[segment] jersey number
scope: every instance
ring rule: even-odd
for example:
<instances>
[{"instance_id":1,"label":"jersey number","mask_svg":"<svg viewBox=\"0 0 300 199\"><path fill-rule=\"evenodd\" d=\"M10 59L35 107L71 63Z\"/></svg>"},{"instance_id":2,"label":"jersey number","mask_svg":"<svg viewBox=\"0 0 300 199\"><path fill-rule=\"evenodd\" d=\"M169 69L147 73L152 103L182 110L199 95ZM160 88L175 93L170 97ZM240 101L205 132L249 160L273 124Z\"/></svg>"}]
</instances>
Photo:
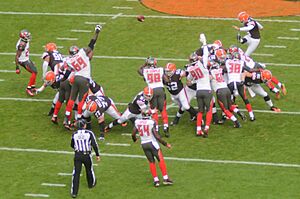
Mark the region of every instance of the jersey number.
<instances>
[{"instance_id":1,"label":"jersey number","mask_svg":"<svg viewBox=\"0 0 300 199\"><path fill-rule=\"evenodd\" d=\"M72 59L71 65L76 69L74 70L79 71L87 66L86 62L84 61L82 57L74 57L77 59L73 60Z\"/></svg>"},{"instance_id":2,"label":"jersey number","mask_svg":"<svg viewBox=\"0 0 300 199\"><path fill-rule=\"evenodd\" d=\"M197 80L201 78L203 78L204 75L203 74L200 68L196 68L190 71L190 72L192 76L195 80Z\"/></svg>"},{"instance_id":3,"label":"jersey number","mask_svg":"<svg viewBox=\"0 0 300 199\"><path fill-rule=\"evenodd\" d=\"M168 90L174 91L178 89L177 82L172 82L168 84L167 85Z\"/></svg>"},{"instance_id":4,"label":"jersey number","mask_svg":"<svg viewBox=\"0 0 300 199\"><path fill-rule=\"evenodd\" d=\"M145 135L146 133L146 136L150 136L149 125L137 125L137 127L139 134L141 137Z\"/></svg>"},{"instance_id":5,"label":"jersey number","mask_svg":"<svg viewBox=\"0 0 300 199\"><path fill-rule=\"evenodd\" d=\"M149 83L156 83L161 81L161 78L159 73L151 73L147 74L147 79Z\"/></svg>"},{"instance_id":6,"label":"jersey number","mask_svg":"<svg viewBox=\"0 0 300 199\"><path fill-rule=\"evenodd\" d=\"M240 73L241 71L241 65L238 63L229 63L230 67L229 68L229 73Z\"/></svg>"},{"instance_id":7,"label":"jersey number","mask_svg":"<svg viewBox=\"0 0 300 199\"><path fill-rule=\"evenodd\" d=\"M215 74L216 78L216 81L219 82L224 82L224 79L222 74L221 73L217 73Z\"/></svg>"}]
</instances>

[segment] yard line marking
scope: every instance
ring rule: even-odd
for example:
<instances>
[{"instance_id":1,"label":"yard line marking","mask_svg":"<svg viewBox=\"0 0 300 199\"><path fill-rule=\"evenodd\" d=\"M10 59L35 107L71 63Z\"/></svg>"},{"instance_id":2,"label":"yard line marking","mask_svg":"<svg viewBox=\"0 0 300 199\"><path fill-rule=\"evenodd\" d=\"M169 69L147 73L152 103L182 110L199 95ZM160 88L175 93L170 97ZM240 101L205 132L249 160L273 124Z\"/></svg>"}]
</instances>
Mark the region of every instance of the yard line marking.
<instances>
[{"instance_id":1,"label":"yard line marking","mask_svg":"<svg viewBox=\"0 0 300 199\"><path fill-rule=\"evenodd\" d=\"M100 56L94 55L93 58L98 59L120 59L137 60L144 60L147 58L145 57L138 57L120 56ZM157 60L172 61L184 62L188 62L188 60L187 59L173 58L159 58L158 56ZM293 64L275 63L264 63L273 66L284 66L299 67L300 65L300 64ZM15 56L15 53L1 52L0 51L0 55ZM43 55L39 54L35 54L33 53L29 55L31 56L35 56L40 57Z\"/></svg>"},{"instance_id":2,"label":"yard line marking","mask_svg":"<svg viewBox=\"0 0 300 199\"><path fill-rule=\"evenodd\" d=\"M288 48L286 46L272 45L264 45L265 48Z\"/></svg>"},{"instance_id":3,"label":"yard line marking","mask_svg":"<svg viewBox=\"0 0 300 199\"><path fill-rule=\"evenodd\" d=\"M89 33L93 31L89 30L79 30L73 29L69 31L74 32L85 33Z\"/></svg>"},{"instance_id":4,"label":"yard line marking","mask_svg":"<svg viewBox=\"0 0 300 199\"><path fill-rule=\"evenodd\" d=\"M97 24L101 25L105 25L107 23L103 22L85 22L85 24L92 25L99 25Z\"/></svg>"},{"instance_id":5,"label":"yard line marking","mask_svg":"<svg viewBox=\"0 0 300 199\"><path fill-rule=\"evenodd\" d=\"M11 11L7 12L3 11L0 11L0 14L7 15L32 15L51 16L76 16L83 17L81 16L90 17L112 17L116 15L114 14L102 14L82 13L63 13L35 12L15 12ZM232 21L236 21L236 18L220 18L208 17L195 17L166 15L147 15L146 18L152 18L171 19L185 19L204 20L209 20ZM258 21L267 22L289 23L300 23L300 20L291 20L271 19L263 19L257 18ZM123 15L120 17L135 18L136 18L136 15Z\"/></svg>"},{"instance_id":6,"label":"yard line marking","mask_svg":"<svg viewBox=\"0 0 300 199\"><path fill-rule=\"evenodd\" d=\"M41 99L23 98L16 98L4 97L0 97L0 100L7 100L20 101L37 102L51 102L54 100L52 99ZM265 110L252 110L255 112L267 113L276 114L285 114L296 115L300 115L300 112L287 112L283 111L278 113L278 112L271 111ZM118 102L114 104L122 106L127 106L128 104L129 103ZM170 104L169 108L177 108L177 106L171 105ZM245 111L247 110L245 109L239 109ZM176 117L171 115L170 115L169 117ZM195 108L197 108L196 106Z\"/></svg>"},{"instance_id":7,"label":"yard line marking","mask_svg":"<svg viewBox=\"0 0 300 199\"><path fill-rule=\"evenodd\" d=\"M62 184L48 183L43 183L40 185L45 186L58 187L65 187L66 185L67 184Z\"/></svg>"},{"instance_id":8,"label":"yard line marking","mask_svg":"<svg viewBox=\"0 0 300 199\"><path fill-rule=\"evenodd\" d=\"M268 57L272 57L275 55L271 54L267 54L257 53L252 53L252 55L257 56L263 56Z\"/></svg>"},{"instance_id":9,"label":"yard line marking","mask_svg":"<svg viewBox=\"0 0 300 199\"><path fill-rule=\"evenodd\" d=\"M140 0L125 0L128 2L138 2Z\"/></svg>"},{"instance_id":10,"label":"yard line marking","mask_svg":"<svg viewBox=\"0 0 300 199\"><path fill-rule=\"evenodd\" d=\"M178 106L174 106L177 104L173 103L171 104L166 106L166 110L168 110L170 108L176 107Z\"/></svg>"},{"instance_id":11,"label":"yard line marking","mask_svg":"<svg viewBox=\"0 0 300 199\"><path fill-rule=\"evenodd\" d=\"M79 39L77 38L61 38L59 37L55 39L60 40L65 40L74 41Z\"/></svg>"},{"instance_id":12,"label":"yard line marking","mask_svg":"<svg viewBox=\"0 0 300 199\"><path fill-rule=\"evenodd\" d=\"M1 73L15 73L15 70L0 70Z\"/></svg>"},{"instance_id":13,"label":"yard line marking","mask_svg":"<svg viewBox=\"0 0 300 199\"><path fill-rule=\"evenodd\" d=\"M93 164L93 166L98 166L98 164Z\"/></svg>"},{"instance_id":14,"label":"yard line marking","mask_svg":"<svg viewBox=\"0 0 300 199\"><path fill-rule=\"evenodd\" d=\"M115 19L123 15L123 13L118 13L118 14L113 16L111 19Z\"/></svg>"},{"instance_id":15,"label":"yard line marking","mask_svg":"<svg viewBox=\"0 0 300 199\"><path fill-rule=\"evenodd\" d=\"M57 46L57 48L61 49L65 47L63 46Z\"/></svg>"},{"instance_id":16,"label":"yard line marking","mask_svg":"<svg viewBox=\"0 0 300 199\"><path fill-rule=\"evenodd\" d=\"M111 8L118 9L134 9L131 7L122 7L114 6Z\"/></svg>"},{"instance_id":17,"label":"yard line marking","mask_svg":"<svg viewBox=\"0 0 300 199\"><path fill-rule=\"evenodd\" d=\"M133 134L127 133L123 133L120 135L127 136L131 136Z\"/></svg>"},{"instance_id":18,"label":"yard line marking","mask_svg":"<svg viewBox=\"0 0 300 199\"><path fill-rule=\"evenodd\" d=\"M290 29L290 31L300 31L300 29Z\"/></svg>"},{"instance_id":19,"label":"yard line marking","mask_svg":"<svg viewBox=\"0 0 300 199\"><path fill-rule=\"evenodd\" d=\"M210 163L231 164L240 164L247 165L268 166L279 167L296 168L300 168L300 164L279 163L265 162L246 161L230 160L216 160L208 159L188 158L168 157L164 157L165 159L170 160L186 162L199 162ZM0 147L1 152L2 151L7 151L28 152L37 152L42 153L63 154L72 154L72 156L74 152L66 151L58 151L54 150L38 149L18 148ZM143 155L139 155L121 154L117 154L101 153L102 156L112 157L116 157L133 158L145 159L147 158Z\"/></svg>"},{"instance_id":20,"label":"yard line marking","mask_svg":"<svg viewBox=\"0 0 300 199\"><path fill-rule=\"evenodd\" d=\"M130 146L130 144L118 143L107 143L104 145L115 146Z\"/></svg>"},{"instance_id":21,"label":"yard line marking","mask_svg":"<svg viewBox=\"0 0 300 199\"><path fill-rule=\"evenodd\" d=\"M0 82L5 81L4 79L0 79Z\"/></svg>"},{"instance_id":22,"label":"yard line marking","mask_svg":"<svg viewBox=\"0 0 300 199\"><path fill-rule=\"evenodd\" d=\"M47 194L38 194L28 193L23 194L28 197L40 197L47 198L50 196Z\"/></svg>"},{"instance_id":23,"label":"yard line marking","mask_svg":"<svg viewBox=\"0 0 300 199\"><path fill-rule=\"evenodd\" d=\"M299 37L277 37L278 39L291 40L299 40Z\"/></svg>"},{"instance_id":24,"label":"yard line marking","mask_svg":"<svg viewBox=\"0 0 300 199\"><path fill-rule=\"evenodd\" d=\"M72 176L74 174L70 173L58 173L59 176ZM82 174L79 175L82 176Z\"/></svg>"}]
</instances>

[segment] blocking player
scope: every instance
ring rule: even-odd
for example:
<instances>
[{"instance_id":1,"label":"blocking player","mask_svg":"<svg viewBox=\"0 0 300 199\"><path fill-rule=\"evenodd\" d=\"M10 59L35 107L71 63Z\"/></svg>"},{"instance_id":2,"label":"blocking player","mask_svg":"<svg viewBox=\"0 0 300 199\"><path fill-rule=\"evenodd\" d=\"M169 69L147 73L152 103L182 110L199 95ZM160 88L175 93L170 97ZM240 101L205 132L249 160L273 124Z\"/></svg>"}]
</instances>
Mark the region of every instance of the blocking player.
<instances>
[{"instance_id":1,"label":"blocking player","mask_svg":"<svg viewBox=\"0 0 300 199\"><path fill-rule=\"evenodd\" d=\"M248 47L245 53L248 56L250 56L256 49L259 45L261 36L260 35L260 30L264 29L263 28L263 26L258 22L252 18L250 17L251 16L244 11L238 14L238 19L244 26L245 27L241 27L233 26L233 28L239 31L247 32L247 35L242 38L238 33L238 41L242 44L246 43L248 46Z\"/></svg>"},{"instance_id":2,"label":"blocking player","mask_svg":"<svg viewBox=\"0 0 300 199\"><path fill-rule=\"evenodd\" d=\"M16 45L16 54L15 58L16 70L16 74L20 74L20 66L24 67L31 74L28 85L27 84L26 93L30 96L34 96L35 92L35 85L36 81L37 69L34 63L30 60L29 55L29 43L31 39L31 33L27 30L25 29L21 30L21 31L19 35L19 39Z\"/></svg>"},{"instance_id":3,"label":"blocking player","mask_svg":"<svg viewBox=\"0 0 300 199\"><path fill-rule=\"evenodd\" d=\"M81 118L82 110L82 108L85 102L85 99L87 95L89 87L89 80L91 77L91 67L90 60L92 59L93 55L93 50L97 40L99 34L102 28L100 25L96 25L95 29L95 33L89 44L87 48L82 48L74 55L69 59L66 61L69 67L73 69L75 72L74 84L72 86L70 98L67 105L65 114L65 118L64 125L68 130L71 124L71 115L73 106L77 97L79 102L78 105L78 118Z\"/></svg>"},{"instance_id":4,"label":"blocking player","mask_svg":"<svg viewBox=\"0 0 300 199\"><path fill-rule=\"evenodd\" d=\"M159 142L168 148L171 148L171 145L163 140L161 138L157 132L156 129L156 122L150 117L152 116L145 116L140 119L136 119L132 134L132 138L135 143L137 140L136 134L139 133L141 141L141 145L146 156L149 162L150 171L152 175L154 182L154 187L158 187L160 186L160 182L157 174L155 162L155 157L159 163L159 167L162 173L163 177L163 184L168 185L173 185L173 181L168 177L167 170L166 166L162 152L158 143Z\"/></svg>"}]
</instances>

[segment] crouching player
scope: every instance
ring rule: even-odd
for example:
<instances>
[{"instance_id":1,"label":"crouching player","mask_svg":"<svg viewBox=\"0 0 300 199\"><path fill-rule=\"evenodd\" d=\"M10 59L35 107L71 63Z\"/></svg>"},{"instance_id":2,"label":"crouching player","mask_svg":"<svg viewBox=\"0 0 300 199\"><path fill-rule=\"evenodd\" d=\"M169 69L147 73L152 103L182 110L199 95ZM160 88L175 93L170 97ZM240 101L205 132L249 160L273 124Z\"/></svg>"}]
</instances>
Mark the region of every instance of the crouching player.
<instances>
[{"instance_id":1,"label":"crouching player","mask_svg":"<svg viewBox=\"0 0 300 199\"><path fill-rule=\"evenodd\" d=\"M156 171L155 158L158 160L160 169L162 173L163 177L163 184L168 185L172 185L173 181L169 179L167 172L166 166L162 152L158 143L159 142L168 148L172 148L170 144L161 139L156 130L156 124L154 120L152 120L151 116L145 116L140 119L136 119L135 121L135 125L133 129L132 138L135 143L137 140L136 133L138 132L140 136L141 141L141 145L147 158L149 162L150 170L154 180L154 186L157 187L160 185L160 182Z\"/></svg>"}]
</instances>

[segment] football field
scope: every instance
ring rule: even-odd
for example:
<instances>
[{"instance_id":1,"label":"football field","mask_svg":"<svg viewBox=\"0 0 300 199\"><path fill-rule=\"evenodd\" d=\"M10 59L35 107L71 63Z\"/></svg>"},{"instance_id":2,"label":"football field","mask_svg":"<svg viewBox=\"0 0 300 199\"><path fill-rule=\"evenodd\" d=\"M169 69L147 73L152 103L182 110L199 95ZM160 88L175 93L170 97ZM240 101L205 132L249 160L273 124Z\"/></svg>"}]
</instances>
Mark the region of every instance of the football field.
<instances>
[{"instance_id":1,"label":"football field","mask_svg":"<svg viewBox=\"0 0 300 199\"><path fill-rule=\"evenodd\" d=\"M44 45L54 41L62 54L67 55L70 46L86 47L93 35L95 24L102 24L103 28L96 44L92 61L92 77L104 87L106 95L112 98L120 111L124 111L133 97L145 87L145 83L136 71L148 56L156 57L160 66L172 61L179 69L188 63L188 56L199 47L199 33L205 33L208 43L220 39L225 47L236 44L236 32L231 26L240 24L236 19L226 18L187 17L164 14L144 7L140 2L131 0L107 0L63 1L29 0L22 4L19 0L0 1L0 39L0 116L1 120L0 137L0 199L39 198L65 199L70 197L71 175L73 168L73 152L70 146L71 132L64 129L62 124L65 106L61 110L59 116L59 125L53 124L48 114L55 92L51 87L33 98L26 95L25 90L30 74L22 68L19 75L15 74L15 46L19 36L19 31L26 28L31 32L30 57L35 63L38 69L37 87L42 86L42 61L41 56L44 51ZM94 169L98 182L94 189L88 189L84 169L81 176L78 198L184 198L225 199L240 198L244 199L288 198L295 199L300 197L300 98L300 84L298 80L300 71L300 16L257 18L264 28L260 45L253 55L255 61L266 63L267 67L287 88L287 95L278 99L265 87L275 106L281 109L281 113L272 113L261 97L257 96L250 99L256 118L255 122L241 121L242 128L234 129L231 121L226 121L224 125L211 125L209 139L195 137L195 124L189 120L189 115L185 113L177 126L170 126L171 138L162 138L172 144L172 150L161 146L165 157L169 176L174 181L174 185L154 188L148 164L139 143L133 143L131 138L132 124L130 123L125 127L118 126L106 135L105 141L98 141L102 158L100 162L94 161ZM167 93L169 124L178 110ZM93 131L99 136L97 121L93 118ZM237 101L240 108L248 115L240 97ZM137 21L136 16L141 14L146 16L144 22ZM107 124L113 120L110 116L105 117ZM238 45L245 50L246 45ZM159 168L156 168L162 181Z\"/></svg>"}]
</instances>

